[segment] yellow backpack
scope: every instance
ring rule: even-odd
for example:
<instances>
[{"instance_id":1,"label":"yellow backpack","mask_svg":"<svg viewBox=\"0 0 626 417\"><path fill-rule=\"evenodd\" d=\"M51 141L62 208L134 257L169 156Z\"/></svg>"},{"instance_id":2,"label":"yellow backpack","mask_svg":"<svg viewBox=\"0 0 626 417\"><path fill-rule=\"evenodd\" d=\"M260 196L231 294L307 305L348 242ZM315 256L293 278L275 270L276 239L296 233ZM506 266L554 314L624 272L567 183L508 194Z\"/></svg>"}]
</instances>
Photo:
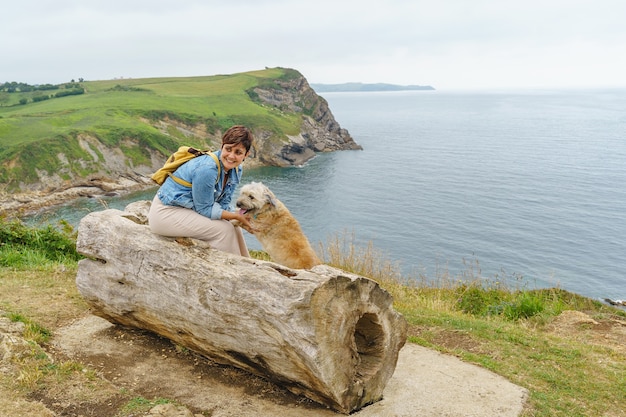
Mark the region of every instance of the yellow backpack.
<instances>
[{"instance_id":1,"label":"yellow backpack","mask_svg":"<svg viewBox=\"0 0 626 417\"><path fill-rule=\"evenodd\" d=\"M209 151L203 151L187 146L182 146L169 157L163 167L162 167L151 176L151 179L161 186L168 176L172 178L176 182L181 185L188 187L192 187L192 184L184 180L173 175L173 172L180 166L186 162L200 155L210 155L214 160L217 166L218 171L217 175L216 184L219 179L221 171L220 163L216 155Z\"/></svg>"}]
</instances>

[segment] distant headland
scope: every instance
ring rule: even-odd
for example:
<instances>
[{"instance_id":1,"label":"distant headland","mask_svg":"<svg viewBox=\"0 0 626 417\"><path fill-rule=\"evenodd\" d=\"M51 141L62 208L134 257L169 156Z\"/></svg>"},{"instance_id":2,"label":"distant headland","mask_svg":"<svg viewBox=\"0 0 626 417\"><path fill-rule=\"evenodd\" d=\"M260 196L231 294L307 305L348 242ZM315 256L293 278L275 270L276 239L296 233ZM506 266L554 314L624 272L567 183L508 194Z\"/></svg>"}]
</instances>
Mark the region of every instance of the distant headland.
<instances>
[{"instance_id":1,"label":"distant headland","mask_svg":"<svg viewBox=\"0 0 626 417\"><path fill-rule=\"evenodd\" d=\"M363 92L386 91L400 91L423 90L436 90L431 86L409 85L404 86L384 83L372 83L348 82L350 83L332 84L325 84L311 83L310 85L317 93L326 92Z\"/></svg>"}]
</instances>

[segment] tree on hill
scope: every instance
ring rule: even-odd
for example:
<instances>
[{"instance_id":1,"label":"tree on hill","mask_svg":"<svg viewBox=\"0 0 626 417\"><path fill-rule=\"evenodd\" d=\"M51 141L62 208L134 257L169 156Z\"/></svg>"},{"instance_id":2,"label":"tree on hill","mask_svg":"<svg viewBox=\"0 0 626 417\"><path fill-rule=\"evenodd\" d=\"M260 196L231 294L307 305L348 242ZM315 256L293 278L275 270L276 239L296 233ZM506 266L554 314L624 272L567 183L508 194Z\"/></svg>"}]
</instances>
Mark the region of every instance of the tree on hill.
<instances>
[{"instance_id":1,"label":"tree on hill","mask_svg":"<svg viewBox=\"0 0 626 417\"><path fill-rule=\"evenodd\" d=\"M14 82L6 82L0 85L0 92L16 93L17 92L29 92L43 90L50 90L59 89L59 85L45 84L35 86L24 83L18 82L12 81Z\"/></svg>"}]
</instances>

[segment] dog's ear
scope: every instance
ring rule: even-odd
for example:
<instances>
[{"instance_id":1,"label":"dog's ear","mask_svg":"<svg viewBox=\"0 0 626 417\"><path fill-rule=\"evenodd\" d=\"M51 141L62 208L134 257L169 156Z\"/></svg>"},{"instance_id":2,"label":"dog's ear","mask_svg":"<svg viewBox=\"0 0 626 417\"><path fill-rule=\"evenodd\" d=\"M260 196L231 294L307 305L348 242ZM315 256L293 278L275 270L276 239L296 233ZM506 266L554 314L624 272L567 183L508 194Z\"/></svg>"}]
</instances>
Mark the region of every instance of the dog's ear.
<instances>
[{"instance_id":1,"label":"dog's ear","mask_svg":"<svg viewBox=\"0 0 626 417\"><path fill-rule=\"evenodd\" d=\"M269 191L265 193L265 195L266 201L271 205L275 207L276 205L275 196Z\"/></svg>"}]
</instances>

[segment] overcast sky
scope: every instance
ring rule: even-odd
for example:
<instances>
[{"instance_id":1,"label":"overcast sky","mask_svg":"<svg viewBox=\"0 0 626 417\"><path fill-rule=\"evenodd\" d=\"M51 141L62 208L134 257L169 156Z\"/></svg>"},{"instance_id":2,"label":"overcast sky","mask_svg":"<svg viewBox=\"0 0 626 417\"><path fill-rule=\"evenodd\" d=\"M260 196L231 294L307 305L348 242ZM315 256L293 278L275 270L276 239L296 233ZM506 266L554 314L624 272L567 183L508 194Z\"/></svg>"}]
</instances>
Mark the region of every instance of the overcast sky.
<instances>
[{"instance_id":1,"label":"overcast sky","mask_svg":"<svg viewBox=\"0 0 626 417\"><path fill-rule=\"evenodd\" d=\"M132 78L228 74L279 66L297 69L312 83L335 83L352 82L430 85L439 90L469 89L626 87L626 1L618 0L323 0L9 0L0 6L0 82L17 81L33 84L66 82L72 79L99 80L123 77Z\"/></svg>"}]
</instances>

